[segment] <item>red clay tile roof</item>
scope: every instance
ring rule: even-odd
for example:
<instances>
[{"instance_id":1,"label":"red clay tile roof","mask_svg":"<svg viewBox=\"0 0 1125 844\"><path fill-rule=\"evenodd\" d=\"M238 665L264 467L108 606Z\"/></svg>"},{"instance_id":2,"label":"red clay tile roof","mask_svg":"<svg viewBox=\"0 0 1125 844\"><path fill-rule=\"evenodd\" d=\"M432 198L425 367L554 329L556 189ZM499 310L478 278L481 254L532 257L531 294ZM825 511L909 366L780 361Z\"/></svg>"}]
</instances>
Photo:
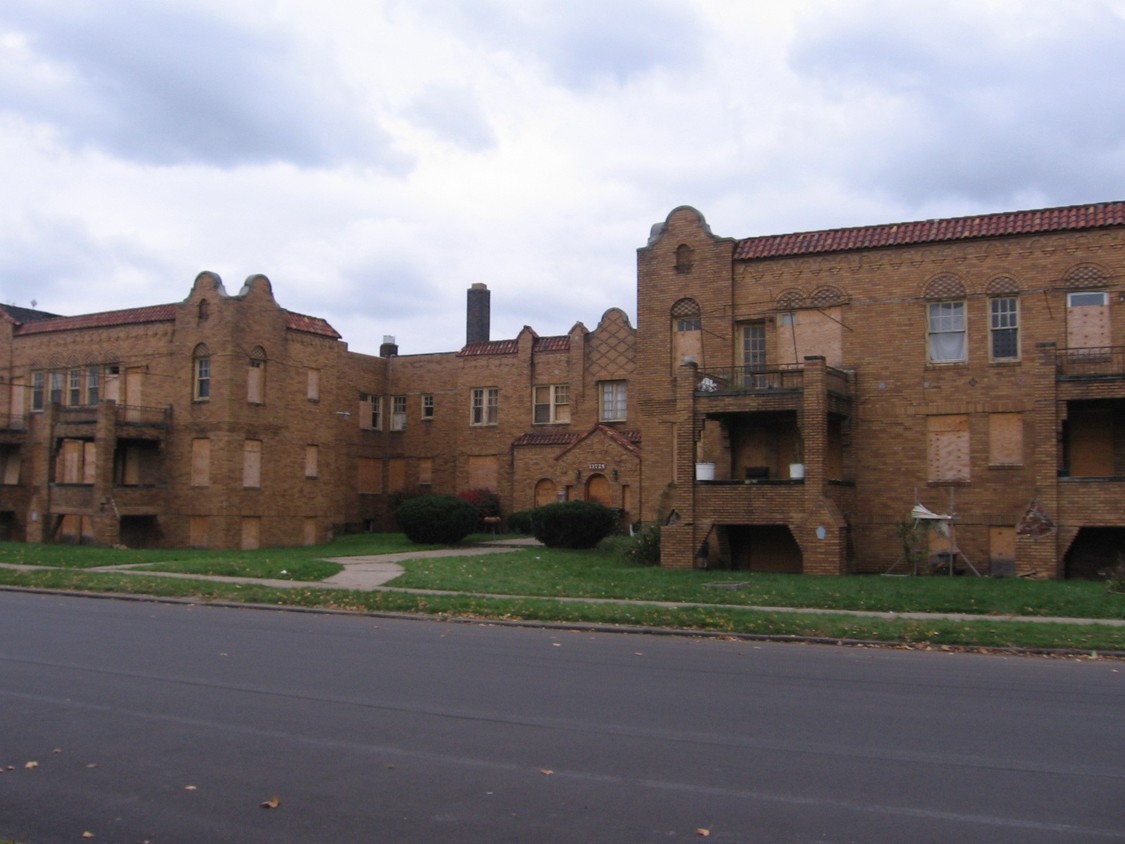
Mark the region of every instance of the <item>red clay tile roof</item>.
<instances>
[{"instance_id":1,"label":"red clay tile roof","mask_svg":"<svg viewBox=\"0 0 1125 844\"><path fill-rule=\"evenodd\" d=\"M570 344L570 339L569 335L561 335L563 336L540 337L535 340L534 349L537 352L564 351L569 350Z\"/></svg>"},{"instance_id":2,"label":"red clay tile roof","mask_svg":"<svg viewBox=\"0 0 1125 844\"><path fill-rule=\"evenodd\" d=\"M483 341L467 344L458 352L458 356L468 356L514 354L518 352L518 340Z\"/></svg>"},{"instance_id":3,"label":"red clay tile roof","mask_svg":"<svg viewBox=\"0 0 1125 844\"><path fill-rule=\"evenodd\" d=\"M579 435L571 432L557 431L543 432L527 433L522 435L513 441L513 446L551 446L570 445L578 439Z\"/></svg>"},{"instance_id":4,"label":"red clay tile roof","mask_svg":"<svg viewBox=\"0 0 1125 844\"><path fill-rule=\"evenodd\" d=\"M853 249L887 247L979 238L1078 230L1125 225L1125 201L1113 202L902 223L747 238L737 242L734 255L735 261L844 251Z\"/></svg>"},{"instance_id":5,"label":"red clay tile roof","mask_svg":"<svg viewBox=\"0 0 1125 844\"><path fill-rule=\"evenodd\" d=\"M458 352L458 356L505 355L518 353L518 338L516 339L474 342L466 345ZM570 349L570 338L566 335L547 337L535 337L533 348L535 352L566 351Z\"/></svg>"},{"instance_id":6,"label":"red clay tile roof","mask_svg":"<svg viewBox=\"0 0 1125 844\"><path fill-rule=\"evenodd\" d=\"M39 320L21 325L15 333L20 336L43 333L150 323L170 321L174 321L177 305L168 304L130 309Z\"/></svg>"},{"instance_id":7,"label":"red clay tile roof","mask_svg":"<svg viewBox=\"0 0 1125 844\"><path fill-rule=\"evenodd\" d=\"M324 319L317 317L313 317L285 310L288 330L324 336L334 339L340 339L341 335Z\"/></svg>"},{"instance_id":8,"label":"red clay tile roof","mask_svg":"<svg viewBox=\"0 0 1125 844\"><path fill-rule=\"evenodd\" d=\"M618 444L622 448L629 452L640 453L641 435L640 431L630 430L619 430L599 423L579 436L556 456L556 460L560 459L573 448L596 433L601 433Z\"/></svg>"}]
</instances>

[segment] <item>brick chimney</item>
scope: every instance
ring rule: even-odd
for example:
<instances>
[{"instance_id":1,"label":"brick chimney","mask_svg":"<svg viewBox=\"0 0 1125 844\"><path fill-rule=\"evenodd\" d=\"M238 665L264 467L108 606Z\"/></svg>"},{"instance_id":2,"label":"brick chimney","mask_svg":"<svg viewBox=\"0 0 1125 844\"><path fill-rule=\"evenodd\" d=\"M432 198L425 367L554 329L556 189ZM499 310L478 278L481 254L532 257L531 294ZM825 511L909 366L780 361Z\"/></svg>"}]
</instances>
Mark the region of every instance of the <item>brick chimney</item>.
<instances>
[{"instance_id":1,"label":"brick chimney","mask_svg":"<svg viewBox=\"0 0 1125 844\"><path fill-rule=\"evenodd\" d=\"M468 291L467 300L466 344L490 341L490 292L485 283L473 283Z\"/></svg>"}]
</instances>

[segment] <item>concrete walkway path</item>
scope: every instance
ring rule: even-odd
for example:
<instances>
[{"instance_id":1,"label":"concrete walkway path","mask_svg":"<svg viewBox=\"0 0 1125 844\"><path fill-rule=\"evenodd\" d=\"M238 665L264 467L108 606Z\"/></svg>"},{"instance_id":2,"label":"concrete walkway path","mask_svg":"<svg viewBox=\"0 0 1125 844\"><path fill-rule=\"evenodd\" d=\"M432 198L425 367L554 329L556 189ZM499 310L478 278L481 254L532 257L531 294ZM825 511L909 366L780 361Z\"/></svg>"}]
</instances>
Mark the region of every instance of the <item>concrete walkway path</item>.
<instances>
[{"instance_id":1,"label":"concrete walkway path","mask_svg":"<svg viewBox=\"0 0 1125 844\"><path fill-rule=\"evenodd\" d=\"M486 598L554 600L569 603L627 604L675 608L737 609L779 613L827 614L888 619L1020 622L1088 625L1095 624L1125 628L1125 619L1111 619L942 613L897 612L762 606L735 604L658 601L584 597L522 596L481 592L470 593L431 589L411 589L387 585L405 571L400 561L424 558L470 556L508 552L540 544L533 538L501 540L463 548L407 552L379 555L326 558L343 566L343 570L321 581L302 581L220 576L146 570L147 563L89 568L84 571L141 575L255 585L278 588L333 589L364 591L394 591L412 594L447 595L469 595ZM0 568L30 571L57 570L57 567L0 563Z\"/></svg>"}]
</instances>

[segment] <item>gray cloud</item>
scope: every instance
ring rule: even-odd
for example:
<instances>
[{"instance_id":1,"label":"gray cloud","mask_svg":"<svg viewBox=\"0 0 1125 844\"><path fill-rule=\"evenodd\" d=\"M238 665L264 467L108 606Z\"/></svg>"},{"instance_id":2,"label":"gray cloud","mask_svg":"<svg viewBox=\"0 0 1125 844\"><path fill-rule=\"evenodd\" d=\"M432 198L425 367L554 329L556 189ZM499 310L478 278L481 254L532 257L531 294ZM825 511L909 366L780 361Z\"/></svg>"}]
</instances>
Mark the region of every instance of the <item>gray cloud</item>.
<instances>
[{"instance_id":1,"label":"gray cloud","mask_svg":"<svg viewBox=\"0 0 1125 844\"><path fill-rule=\"evenodd\" d=\"M497 0L479 0L470 5L442 0L411 0L412 7L425 9L434 24L448 26L489 47L542 63L555 80L568 88L587 89L606 81L622 84L659 67L683 67L699 60L703 49L703 28L686 4L654 0L616 0L612 4L596 0L570 0L564 4L550 0L527 0L518 4Z\"/></svg>"},{"instance_id":2,"label":"gray cloud","mask_svg":"<svg viewBox=\"0 0 1125 844\"><path fill-rule=\"evenodd\" d=\"M7 0L0 8L0 28L26 36L31 58L18 75L0 82L0 109L52 124L73 147L93 146L117 156L153 165L200 163L224 167L282 161L301 166L325 166L343 162L369 163L399 172L408 162L391 149L387 134L348 97L347 87L330 61L312 58L291 38L260 20L252 28L183 4L156 4L140 0L85 4L48 0Z\"/></svg>"},{"instance_id":3,"label":"gray cloud","mask_svg":"<svg viewBox=\"0 0 1125 844\"><path fill-rule=\"evenodd\" d=\"M469 151L478 152L493 148L496 144L496 135L470 89L450 86L429 86L415 97L407 111L409 117L446 141Z\"/></svg>"},{"instance_id":4,"label":"gray cloud","mask_svg":"<svg viewBox=\"0 0 1125 844\"><path fill-rule=\"evenodd\" d=\"M819 82L825 95L843 110L871 107L872 100L883 104L867 123L857 122L837 141L849 148L840 172L850 172L857 184L914 202L945 196L1001 205L1031 194L1062 202L1110 198L1125 171L1125 100L1114 70L1125 62L1125 23L1098 3L1073 3L1063 15L1052 5L1050 19L1038 20L1025 6L994 7L976 3L946 6L871 2L843 4L800 29L790 64L799 74ZM1106 184L1106 170L1118 176L1114 184Z\"/></svg>"}]
</instances>

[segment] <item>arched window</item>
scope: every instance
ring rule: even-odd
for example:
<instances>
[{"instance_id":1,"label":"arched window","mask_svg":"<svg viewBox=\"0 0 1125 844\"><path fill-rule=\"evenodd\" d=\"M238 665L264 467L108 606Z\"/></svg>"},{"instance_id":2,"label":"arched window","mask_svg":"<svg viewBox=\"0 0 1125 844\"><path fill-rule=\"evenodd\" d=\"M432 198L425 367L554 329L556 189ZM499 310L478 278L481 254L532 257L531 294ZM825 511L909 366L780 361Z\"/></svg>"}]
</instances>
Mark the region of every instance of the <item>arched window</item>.
<instances>
[{"instance_id":1,"label":"arched window","mask_svg":"<svg viewBox=\"0 0 1125 844\"><path fill-rule=\"evenodd\" d=\"M966 291L961 281L951 274L942 274L932 279L925 288L925 292L927 315L928 359L929 363L956 363L967 361L966 326Z\"/></svg>"},{"instance_id":2,"label":"arched window","mask_svg":"<svg viewBox=\"0 0 1125 844\"><path fill-rule=\"evenodd\" d=\"M693 265L693 249L686 244L682 244L676 248L675 256L676 258L675 269L677 273L691 273Z\"/></svg>"},{"instance_id":3,"label":"arched window","mask_svg":"<svg viewBox=\"0 0 1125 844\"><path fill-rule=\"evenodd\" d=\"M702 364L702 317L700 305L693 298L683 298L674 303L671 313L673 335L672 352L672 363L673 369L689 359Z\"/></svg>"},{"instance_id":4,"label":"arched window","mask_svg":"<svg viewBox=\"0 0 1125 844\"><path fill-rule=\"evenodd\" d=\"M197 345L193 351L193 401L208 401L211 394L211 354L207 346L201 343Z\"/></svg>"},{"instance_id":5,"label":"arched window","mask_svg":"<svg viewBox=\"0 0 1125 844\"><path fill-rule=\"evenodd\" d=\"M263 404L265 395L266 351L258 345L252 351L249 358L248 367L247 390L247 402L254 404Z\"/></svg>"}]
</instances>

